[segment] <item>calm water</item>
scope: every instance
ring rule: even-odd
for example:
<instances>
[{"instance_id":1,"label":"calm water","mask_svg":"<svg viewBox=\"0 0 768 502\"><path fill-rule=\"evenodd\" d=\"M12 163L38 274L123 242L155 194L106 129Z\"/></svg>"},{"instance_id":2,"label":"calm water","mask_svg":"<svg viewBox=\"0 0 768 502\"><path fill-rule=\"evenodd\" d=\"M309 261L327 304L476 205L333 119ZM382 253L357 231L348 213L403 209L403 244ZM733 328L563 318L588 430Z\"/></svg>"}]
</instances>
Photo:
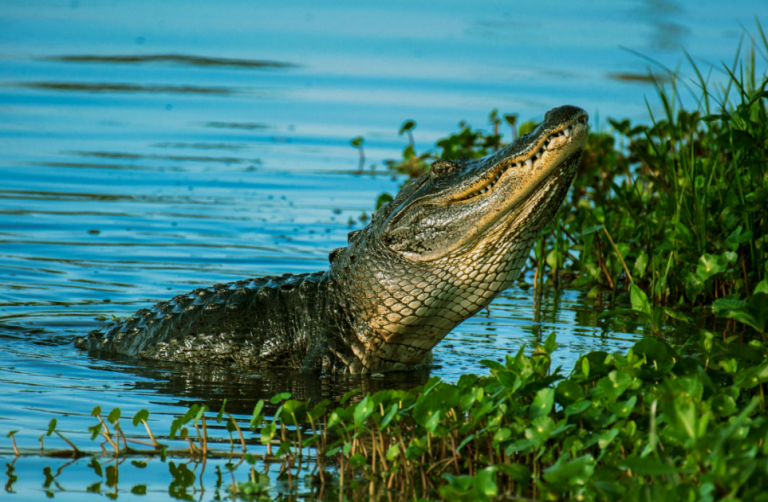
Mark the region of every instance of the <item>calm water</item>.
<instances>
[{"instance_id":1,"label":"calm water","mask_svg":"<svg viewBox=\"0 0 768 502\"><path fill-rule=\"evenodd\" d=\"M0 459L12 460L6 433L15 428L20 446L33 450L52 417L82 448L97 449L87 436L91 408L120 406L126 415L148 407L156 432L167 433L171 416L196 401L217 409L226 397L230 411L249 416L255 401L286 390L301 398L335 396L357 386L368 390L424 383L430 372L388 376L383 379L335 379L289 373L246 375L230 369L207 370L94 359L71 348L72 339L100 325L97 316L124 315L192 288L261 275L326 269L328 251L341 246L380 192L394 192L403 180L386 173L383 160L398 157L406 141L396 133L404 119L416 119L416 146L421 152L463 120L484 127L491 108L535 120L553 106L572 102L597 115L646 120L645 93L654 104L652 87L634 77L646 75L646 63L618 46L629 47L675 68L685 47L705 64L731 60L742 30L766 9L761 2L689 2L660 0L596 2L587 7L564 1L520 4L508 2L390 2L380 7L357 2L241 2L0 0ZM463 372L484 372L478 360L502 357L555 330L561 345L557 362L567 368L581 352L594 349L621 350L641 335L637 326L616 326L596 318L610 297L592 301L579 291L548 293L536 306L532 291L511 288L482 313L457 328L437 347L434 374L453 381ZM65 466L67 461L19 458L7 475L6 492L16 492L14 500L38 500L48 491L57 498L77 499L100 478L84 460ZM168 466L155 459L143 471L128 463L121 467L120 498L168 499ZM348 139L365 136L366 175L356 174L358 156ZM209 463L204 478L209 489L194 500L215 498L216 463ZM147 497L130 494L131 486L148 484ZM46 466L63 473L53 482L42 473ZM115 491L104 482L102 493Z\"/></svg>"}]
</instances>

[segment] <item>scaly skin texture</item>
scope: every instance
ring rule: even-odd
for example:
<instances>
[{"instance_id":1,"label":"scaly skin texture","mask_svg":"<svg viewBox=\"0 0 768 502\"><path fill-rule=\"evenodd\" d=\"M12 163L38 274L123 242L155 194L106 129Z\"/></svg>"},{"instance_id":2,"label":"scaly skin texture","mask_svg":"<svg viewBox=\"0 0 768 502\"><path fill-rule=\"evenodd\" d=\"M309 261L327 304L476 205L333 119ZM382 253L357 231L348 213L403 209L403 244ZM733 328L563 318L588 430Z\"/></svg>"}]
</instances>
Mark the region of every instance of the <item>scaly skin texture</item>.
<instances>
[{"instance_id":1,"label":"scaly skin texture","mask_svg":"<svg viewBox=\"0 0 768 502\"><path fill-rule=\"evenodd\" d=\"M200 289L140 311L126 321L110 324L76 341L76 346L98 353L114 353L188 363L237 363L244 367L284 367L349 373L405 370L431 363L431 350L451 329L489 304L493 298L512 284L528 257L533 242L558 209L575 174L587 136L587 114L577 107L565 106L548 111L542 124L534 131L484 159L436 160L430 173L412 181L361 230L350 233L348 246L330 253L331 268L325 272L254 279Z\"/></svg>"}]
</instances>

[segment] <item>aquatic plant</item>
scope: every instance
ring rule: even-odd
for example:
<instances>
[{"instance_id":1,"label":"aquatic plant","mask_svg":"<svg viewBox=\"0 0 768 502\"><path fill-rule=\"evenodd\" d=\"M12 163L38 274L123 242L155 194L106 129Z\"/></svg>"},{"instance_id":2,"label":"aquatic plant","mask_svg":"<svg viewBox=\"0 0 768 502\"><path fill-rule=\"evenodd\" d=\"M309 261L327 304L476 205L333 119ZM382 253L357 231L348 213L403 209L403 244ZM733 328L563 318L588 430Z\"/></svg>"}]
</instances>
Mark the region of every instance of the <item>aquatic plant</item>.
<instances>
[{"instance_id":1,"label":"aquatic plant","mask_svg":"<svg viewBox=\"0 0 768 502\"><path fill-rule=\"evenodd\" d=\"M223 408L216 414L196 404L172 422L169 435L158 436L148 427L149 412L141 410L133 416L132 425L147 430L148 441L126 436L121 425L121 410L115 407L104 420L98 407L91 412L97 422L90 429L93 439L102 438L101 452L77 447L58 432L55 418L44 437L56 433L71 447L67 450L43 450L21 454L99 458L148 457L187 457L199 462L226 457L249 465L247 481L233 481L229 492L247 498L269 497L268 465L279 465L279 478L295 480L306 474L318 493L355 497L464 500L489 500L504 494L540 500L768 500L768 422L764 386L768 379L768 343L758 340L722 339L717 333L701 330L678 348L650 336L639 341L625 354L596 351L581 356L568 376L552 366L552 354L558 348L554 333L545 341L506 359L481 361L490 370L488 376L464 375L454 385L433 377L424 387L408 391L389 390L363 396L352 390L337 403L297 401L286 392L256 406L251 417L233 417ZM196 478L185 467L168 464L178 489ZM647 314L648 298L636 287L634 311ZM161 442L184 441L187 447L173 449ZM213 431L210 424L224 424Z\"/></svg>"}]
</instances>

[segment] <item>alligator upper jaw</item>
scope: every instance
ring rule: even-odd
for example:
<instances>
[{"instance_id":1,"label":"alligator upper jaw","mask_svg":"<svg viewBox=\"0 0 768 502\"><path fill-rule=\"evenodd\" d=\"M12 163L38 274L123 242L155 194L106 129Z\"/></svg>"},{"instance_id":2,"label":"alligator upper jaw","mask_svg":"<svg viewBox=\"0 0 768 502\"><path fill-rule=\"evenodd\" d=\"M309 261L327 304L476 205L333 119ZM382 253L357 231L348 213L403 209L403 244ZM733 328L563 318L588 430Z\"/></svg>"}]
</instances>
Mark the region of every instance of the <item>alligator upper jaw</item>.
<instances>
[{"instance_id":1,"label":"alligator upper jaw","mask_svg":"<svg viewBox=\"0 0 768 502\"><path fill-rule=\"evenodd\" d=\"M489 166L485 166L472 185L438 203L442 208L455 210L461 208L457 220L464 220L461 235L438 253L419 257L429 261L441 258L459 249L473 246L489 238L499 224L508 225L514 221L514 225L526 223L518 220L529 218L536 210L552 204L559 204L561 200L554 200L549 192L559 183L569 183L571 178L563 175L566 170L577 168L577 160L586 143L588 133L587 116L584 112L534 140L523 153L505 157Z\"/></svg>"}]
</instances>

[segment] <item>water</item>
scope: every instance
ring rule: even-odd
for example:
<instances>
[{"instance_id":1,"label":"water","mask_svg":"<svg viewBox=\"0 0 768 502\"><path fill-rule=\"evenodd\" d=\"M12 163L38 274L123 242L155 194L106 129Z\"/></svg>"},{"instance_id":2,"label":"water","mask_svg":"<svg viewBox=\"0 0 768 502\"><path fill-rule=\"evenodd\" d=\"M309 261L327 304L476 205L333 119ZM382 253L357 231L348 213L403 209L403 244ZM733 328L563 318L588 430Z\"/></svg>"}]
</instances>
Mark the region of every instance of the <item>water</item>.
<instances>
[{"instance_id":1,"label":"water","mask_svg":"<svg viewBox=\"0 0 768 502\"><path fill-rule=\"evenodd\" d=\"M625 46L675 68L684 46L705 64L731 60L742 29L761 11L759 2L736 2L723 11L722 2L617 1L578 6L570 2L516 4L499 2L388 2L386 7L348 2L295 2L264 6L256 2L42 1L1 0L0 5L0 455L10 463L12 455L5 433L16 428L19 446L33 450L52 417L80 447L96 450L87 433L93 406L121 407L126 416L147 407L155 431L165 435L172 416L196 401L217 410L223 401L238 417L249 415L256 401L286 390L301 398L337 397L355 386L368 390L422 384L432 374L452 381L465 372L483 373L482 358L498 359L555 330L561 345L554 362L568 368L580 353L596 349L621 351L642 334L638 326L614 325L596 317L611 298L589 299L580 291L550 292L536 305L531 290L509 289L485 311L456 328L436 349L434 370L375 379L324 378L284 372L250 375L229 369L183 368L129 361L95 359L72 349L71 340L100 325L99 316L121 316L193 288L260 275L317 271L326 268L328 251L341 246L380 192L395 192L402 179L387 173L382 161L398 157L407 140L396 133L404 119L416 119L416 149L422 151L455 129L459 119L483 127L492 108L528 119L541 118L547 109L565 103L579 104L594 115L648 120L643 96L654 90L643 78L647 62L618 47ZM57 498L75 499L101 478L86 463L24 456L6 476L16 500L37 500L48 491ZM138 484L148 485L146 499L167 499L168 467L155 458L144 471L127 463L121 468L121 500ZM366 174L357 174L358 156L348 141L358 135L365 136ZM215 487L217 464L206 468L205 486ZM64 473L46 485L45 466ZM47 444L60 448L64 444L52 437ZM195 498L211 499L211 489ZM114 490L105 479L102 493Z\"/></svg>"}]
</instances>

